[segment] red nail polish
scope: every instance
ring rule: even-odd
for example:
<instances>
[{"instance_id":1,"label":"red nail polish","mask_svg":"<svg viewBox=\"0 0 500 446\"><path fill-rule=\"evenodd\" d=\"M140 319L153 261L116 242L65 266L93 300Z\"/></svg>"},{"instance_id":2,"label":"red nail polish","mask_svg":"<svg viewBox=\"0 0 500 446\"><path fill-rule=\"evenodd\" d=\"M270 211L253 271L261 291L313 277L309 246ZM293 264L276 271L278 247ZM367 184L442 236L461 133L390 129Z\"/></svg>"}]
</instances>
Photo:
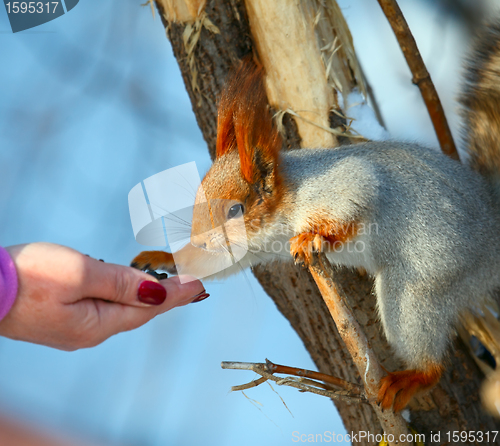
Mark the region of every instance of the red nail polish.
<instances>
[{"instance_id":1,"label":"red nail polish","mask_svg":"<svg viewBox=\"0 0 500 446\"><path fill-rule=\"evenodd\" d=\"M199 295L196 299L191 302L192 303L194 303L199 302L204 300L210 296L208 293L204 293L204 294Z\"/></svg>"},{"instance_id":2,"label":"red nail polish","mask_svg":"<svg viewBox=\"0 0 500 446\"><path fill-rule=\"evenodd\" d=\"M143 281L140 285L138 291L138 299L142 302L151 305L158 305L162 304L165 300L167 295L166 290L162 285L156 282L148 281Z\"/></svg>"}]
</instances>

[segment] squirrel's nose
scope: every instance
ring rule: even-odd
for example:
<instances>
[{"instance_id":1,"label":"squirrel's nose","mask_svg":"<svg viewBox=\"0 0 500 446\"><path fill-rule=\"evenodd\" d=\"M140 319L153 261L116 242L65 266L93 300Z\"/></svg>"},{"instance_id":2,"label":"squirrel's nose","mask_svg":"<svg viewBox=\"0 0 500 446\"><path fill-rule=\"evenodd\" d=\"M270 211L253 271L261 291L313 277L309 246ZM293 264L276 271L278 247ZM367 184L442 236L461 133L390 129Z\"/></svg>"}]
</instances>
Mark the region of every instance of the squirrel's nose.
<instances>
[{"instance_id":1,"label":"squirrel's nose","mask_svg":"<svg viewBox=\"0 0 500 446\"><path fill-rule=\"evenodd\" d=\"M198 248L205 249L207 248L206 237L203 237L199 235L195 236L192 236L191 239L191 244L196 247Z\"/></svg>"}]
</instances>

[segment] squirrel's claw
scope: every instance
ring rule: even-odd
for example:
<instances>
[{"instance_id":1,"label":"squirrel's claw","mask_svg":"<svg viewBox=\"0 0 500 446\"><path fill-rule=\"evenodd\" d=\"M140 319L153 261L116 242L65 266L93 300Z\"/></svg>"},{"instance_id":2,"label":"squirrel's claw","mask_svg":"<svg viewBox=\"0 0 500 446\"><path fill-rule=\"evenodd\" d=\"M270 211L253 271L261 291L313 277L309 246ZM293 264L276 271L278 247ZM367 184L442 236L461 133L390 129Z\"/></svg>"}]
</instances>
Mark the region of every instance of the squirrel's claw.
<instances>
[{"instance_id":1,"label":"squirrel's claw","mask_svg":"<svg viewBox=\"0 0 500 446\"><path fill-rule=\"evenodd\" d=\"M428 390L438 383L442 374L443 367L439 364L430 366L426 371L416 370L408 370L389 373L389 374L380 380L380 388L378 394L378 402L382 410L393 408L394 412L398 412L405 408L415 394Z\"/></svg>"},{"instance_id":2,"label":"squirrel's claw","mask_svg":"<svg viewBox=\"0 0 500 446\"><path fill-rule=\"evenodd\" d=\"M312 263L313 257L313 253L322 251L323 243L323 238L321 235L310 233L302 233L290 239L290 250L296 264L302 264L302 266L307 267Z\"/></svg>"}]
</instances>

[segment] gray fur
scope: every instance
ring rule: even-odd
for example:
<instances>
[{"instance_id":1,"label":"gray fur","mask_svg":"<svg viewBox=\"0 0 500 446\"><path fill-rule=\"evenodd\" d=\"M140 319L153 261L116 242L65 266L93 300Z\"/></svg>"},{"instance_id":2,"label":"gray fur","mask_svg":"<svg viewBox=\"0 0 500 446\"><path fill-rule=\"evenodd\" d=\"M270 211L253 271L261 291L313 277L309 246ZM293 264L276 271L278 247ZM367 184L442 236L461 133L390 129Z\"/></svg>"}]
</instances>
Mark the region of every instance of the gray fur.
<instances>
[{"instance_id":1,"label":"gray fur","mask_svg":"<svg viewBox=\"0 0 500 446\"><path fill-rule=\"evenodd\" d=\"M414 144L390 142L373 142L333 149L299 150L282 153L280 169L285 178L286 199L293 203L294 213L278 214L275 221L289 226L295 234L307 231L302 222L313 209L327 209L331 219L344 222L357 221L371 226L373 234L361 235L365 247L364 253L346 253L329 256L332 261L342 265L364 267L375 276L375 288L381 320L388 340L409 367L425 368L427 362L441 363L461 313L472 307L500 286L499 234L500 212L489 185L479 174L440 153Z\"/></svg>"}]
</instances>

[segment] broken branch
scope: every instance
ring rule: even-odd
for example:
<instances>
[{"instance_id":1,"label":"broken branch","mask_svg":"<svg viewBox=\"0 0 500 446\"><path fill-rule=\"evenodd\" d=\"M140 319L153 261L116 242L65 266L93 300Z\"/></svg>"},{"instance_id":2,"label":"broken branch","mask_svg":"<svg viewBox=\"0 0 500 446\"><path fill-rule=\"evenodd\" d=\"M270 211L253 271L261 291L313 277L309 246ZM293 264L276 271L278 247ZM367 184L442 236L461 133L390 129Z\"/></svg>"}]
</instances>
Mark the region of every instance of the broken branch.
<instances>
[{"instance_id":1,"label":"broken branch","mask_svg":"<svg viewBox=\"0 0 500 446\"><path fill-rule=\"evenodd\" d=\"M267 369L272 373L286 374L301 377L305 377L331 384L353 393L361 394L363 390L362 386L357 385L336 377L326 374L305 369L301 369L293 367L275 364L268 360L266 360Z\"/></svg>"},{"instance_id":2,"label":"broken branch","mask_svg":"<svg viewBox=\"0 0 500 446\"><path fill-rule=\"evenodd\" d=\"M249 370L258 374L262 377L247 384L231 387L232 391L244 390L248 388L254 387L268 380L274 381L278 385L284 385L296 388L303 392L308 392L328 397L332 399L349 403L367 403L365 395L360 393L360 389L354 392L345 390L332 390L324 389L324 385L307 378L277 377L273 375L272 367L274 364L269 361L266 363L226 362L221 363L222 369ZM292 368L290 369L299 370Z\"/></svg>"}]
</instances>

